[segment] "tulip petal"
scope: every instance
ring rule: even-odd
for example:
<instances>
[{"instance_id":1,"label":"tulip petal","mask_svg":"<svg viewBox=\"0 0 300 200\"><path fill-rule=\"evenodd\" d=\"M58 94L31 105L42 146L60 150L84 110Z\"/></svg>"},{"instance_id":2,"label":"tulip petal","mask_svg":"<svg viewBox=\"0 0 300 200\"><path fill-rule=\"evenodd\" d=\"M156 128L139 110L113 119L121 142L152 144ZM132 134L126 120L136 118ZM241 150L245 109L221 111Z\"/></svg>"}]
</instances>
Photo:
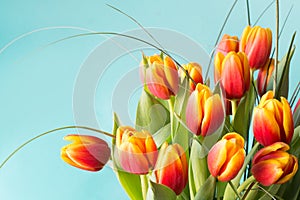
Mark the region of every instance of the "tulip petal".
<instances>
[{"instance_id":1,"label":"tulip petal","mask_svg":"<svg viewBox=\"0 0 300 200\"><path fill-rule=\"evenodd\" d=\"M283 126L286 140L283 141L289 144L291 141L293 136L294 130L294 128L293 123L294 125L292 113L290 106L288 102L285 98L281 97L281 100L283 108Z\"/></svg>"},{"instance_id":2,"label":"tulip petal","mask_svg":"<svg viewBox=\"0 0 300 200\"><path fill-rule=\"evenodd\" d=\"M253 124L253 130L255 139L261 144L265 146L267 146L279 141L281 141L280 134L280 129L276 121L274 116L271 112L266 109L258 107L254 109Z\"/></svg>"},{"instance_id":3,"label":"tulip petal","mask_svg":"<svg viewBox=\"0 0 300 200\"><path fill-rule=\"evenodd\" d=\"M225 140L221 140L212 147L208 154L207 161L209 170L212 176L217 177L223 165L226 161L227 157L227 149L225 148L226 146L227 141Z\"/></svg>"},{"instance_id":4,"label":"tulip petal","mask_svg":"<svg viewBox=\"0 0 300 200\"><path fill-rule=\"evenodd\" d=\"M285 143L281 142L277 142L265 147L260 150L254 155L252 163L254 164L258 163L261 159L263 157L268 154L272 152L279 151L285 151L289 150L289 146Z\"/></svg>"},{"instance_id":5,"label":"tulip petal","mask_svg":"<svg viewBox=\"0 0 300 200\"><path fill-rule=\"evenodd\" d=\"M291 155L290 156L290 157L288 165L285 167L283 176L275 183L280 184L282 184L290 180L296 173L298 169L298 160L295 156Z\"/></svg>"},{"instance_id":6,"label":"tulip petal","mask_svg":"<svg viewBox=\"0 0 300 200\"><path fill-rule=\"evenodd\" d=\"M234 178L238 173L243 165L245 157L245 150L243 149L239 149L233 157L228 157L231 158L228 163L224 164L220 172L220 176L218 176L218 180L221 181L226 182Z\"/></svg>"},{"instance_id":7,"label":"tulip petal","mask_svg":"<svg viewBox=\"0 0 300 200\"><path fill-rule=\"evenodd\" d=\"M223 107L222 102L219 95L217 94L208 98L205 104L204 111L204 117L202 122L201 131L202 136L205 136L210 135L216 131L222 124L224 120L225 116L224 108Z\"/></svg>"},{"instance_id":8,"label":"tulip petal","mask_svg":"<svg viewBox=\"0 0 300 200\"><path fill-rule=\"evenodd\" d=\"M196 89L195 91L191 93L190 97L189 97L186 109L186 122L188 127L194 134L199 135L200 135L201 131L201 127L200 124L202 120L202 111L200 103L200 100L198 96L198 92Z\"/></svg>"},{"instance_id":9,"label":"tulip petal","mask_svg":"<svg viewBox=\"0 0 300 200\"><path fill-rule=\"evenodd\" d=\"M269 186L273 184L280 178L283 173L283 171L280 167L280 163L278 161L271 159L273 160L262 161L252 166L252 167L251 171L256 180L260 183L265 186Z\"/></svg>"}]
</instances>

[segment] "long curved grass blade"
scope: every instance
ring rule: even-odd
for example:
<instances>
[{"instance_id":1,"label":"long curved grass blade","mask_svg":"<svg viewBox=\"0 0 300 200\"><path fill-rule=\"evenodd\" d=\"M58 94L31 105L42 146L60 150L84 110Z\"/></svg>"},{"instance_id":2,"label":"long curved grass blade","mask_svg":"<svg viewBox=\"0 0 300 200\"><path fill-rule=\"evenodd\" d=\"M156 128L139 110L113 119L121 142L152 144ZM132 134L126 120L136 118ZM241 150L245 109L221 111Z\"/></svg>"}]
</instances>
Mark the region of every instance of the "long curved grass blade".
<instances>
[{"instance_id":1,"label":"long curved grass blade","mask_svg":"<svg viewBox=\"0 0 300 200\"><path fill-rule=\"evenodd\" d=\"M265 13L272 5L275 1L275 0L271 2L262 12L257 19L253 25L254 26L255 26Z\"/></svg>"},{"instance_id":2,"label":"long curved grass blade","mask_svg":"<svg viewBox=\"0 0 300 200\"><path fill-rule=\"evenodd\" d=\"M296 99L299 94L300 90L300 83L299 81L295 89L289 102L290 102L290 106L292 107L295 102Z\"/></svg>"},{"instance_id":3,"label":"long curved grass blade","mask_svg":"<svg viewBox=\"0 0 300 200\"><path fill-rule=\"evenodd\" d=\"M247 14L248 25L251 26L251 22L250 11L249 0L246 0Z\"/></svg>"},{"instance_id":4,"label":"long curved grass blade","mask_svg":"<svg viewBox=\"0 0 300 200\"><path fill-rule=\"evenodd\" d=\"M48 44L47 46L48 46L70 39L84 36L101 35L114 35L124 37L138 41L148 45L160 51L164 54L171 58L176 64L178 66L183 70L188 78L196 85L195 81L192 78L179 62L174 59L167 51L145 40L138 38L134 36L123 34L115 32L95 32L91 33L86 33L74 35L60 39Z\"/></svg>"},{"instance_id":5,"label":"long curved grass blade","mask_svg":"<svg viewBox=\"0 0 300 200\"><path fill-rule=\"evenodd\" d=\"M229 12L228 12L224 22L220 30L214 46L217 46L218 43L222 33L233 10L235 6L238 1L239 0L235 0L230 9ZM208 67L207 71L206 69L205 78L205 82L207 82L208 74L210 70L210 68L212 61L213 55L215 51L215 49L213 49L212 53L211 53L209 62Z\"/></svg>"},{"instance_id":6,"label":"long curved grass blade","mask_svg":"<svg viewBox=\"0 0 300 200\"><path fill-rule=\"evenodd\" d=\"M45 27L33 30L23 34L15 38L8 43L0 49L0 54L2 53L8 48L16 42L34 33L35 33L48 30L63 29L67 29L80 30L82 31L95 32L92 30L80 27L70 26L54 26L52 27Z\"/></svg>"},{"instance_id":7,"label":"long curved grass blade","mask_svg":"<svg viewBox=\"0 0 300 200\"><path fill-rule=\"evenodd\" d=\"M120 13L124 15L130 19L140 27L153 41L157 43L157 45L161 47L163 49L164 49L162 45L160 44L158 40L156 40L154 36L148 31L145 29L143 25L134 18L123 11L109 4L106 4L106 5Z\"/></svg>"}]
</instances>

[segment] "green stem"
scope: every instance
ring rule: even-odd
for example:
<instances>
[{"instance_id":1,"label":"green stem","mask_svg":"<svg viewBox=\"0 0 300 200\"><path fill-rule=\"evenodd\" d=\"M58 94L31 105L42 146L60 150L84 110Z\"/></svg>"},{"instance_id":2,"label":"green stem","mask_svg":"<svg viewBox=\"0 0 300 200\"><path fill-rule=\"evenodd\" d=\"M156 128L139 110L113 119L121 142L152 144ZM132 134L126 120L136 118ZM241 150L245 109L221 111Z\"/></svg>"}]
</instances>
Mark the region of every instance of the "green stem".
<instances>
[{"instance_id":1,"label":"green stem","mask_svg":"<svg viewBox=\"0 0 300 200\"><path fill-rule=\"evenodd\" d=\"M146 200L147 196L148 186L148 179L147 175L140 175L141 180L141 184L142 190L143 199Z\"/></svg>"},{"instance_id":2,"label":"green stem","mask_svg":"<svg viewBox=\"0 0 300 200\"><path fill-rule=\"evenodd\" d=\"M278 63L278 59L279 43L279 0L276 0L276 28L275 45L275 58L274 69L275 67L274 76L273 87L274 97L275 95L277 84L277 79Z\"/></svg>"},{"instance_id":3,"label":"green stem","mask_svg":"<svg viewBox=\"0 0 300 200\"><path fill-rule=\"evenodd\" d=\"M233 183L230 181L228 182L231 187L236 195L237 195L238 199L241 200L242 199L237 190Z\"/></svg>"},{"instance_id":4,"label":"green stem","mask_svg":"<svg viewBox=\"0 0 300 200\"><path fill-rule=\"evenodd\" d=\"M168 101L169 107L170 117L171 133L171 140L173 141L175 136L174 129L174 124L175 126L174 121L174 99L172 96Z\"/></svg>"},{"instance_id":5,"label":"green stem","mask_svg":"<svg viewBox=\"0 0 300 200\"><path fill-rule=\"evenodd\" d=\"M248 25L251 26L250 10L249 1L250 0L246 0L247 11L247 15Z\"/></svg>"},{"instance_id":6,"label":"green stem","mask_svg":"<svg viewBox=\"0 0 300 200\"><path fill-rule=\"evenodd\" d=\"M231 121L234 121L235 116L237 109L237 100L231 100L232 112L232 118L233 120Z\"/></svg>"},{"instance_id":7,"label":"green stem","mask_svg":"<svg viewBox=\"0 0 300 200\"><path fill-rule=\"evenodd\" d=\"M37 139L41 137L51 133L54 132L66 129L72 129L76 128L80 129L84 129L100 133L110 137L115 138L115 136L109 133L105 132L104 131L92 128L83 126L66 126L64 127L56 128L38 135L30 139L21 145L17 148L4 160L0 166L0 169L5 165L7 161L21 149L28 144Z\"/></svg>"},{"instance_id":8,"label":"green stem","mask_svg":"<svg viewBox=\"0 0 300 200\"><path fill-rule=\"evenodd\" d=\"M255 181L256 181L254 177L252 176L251 176L243 182L239 187L237 190L240 194L249 184L250 184Z\"/></svg>"}]
</instances>

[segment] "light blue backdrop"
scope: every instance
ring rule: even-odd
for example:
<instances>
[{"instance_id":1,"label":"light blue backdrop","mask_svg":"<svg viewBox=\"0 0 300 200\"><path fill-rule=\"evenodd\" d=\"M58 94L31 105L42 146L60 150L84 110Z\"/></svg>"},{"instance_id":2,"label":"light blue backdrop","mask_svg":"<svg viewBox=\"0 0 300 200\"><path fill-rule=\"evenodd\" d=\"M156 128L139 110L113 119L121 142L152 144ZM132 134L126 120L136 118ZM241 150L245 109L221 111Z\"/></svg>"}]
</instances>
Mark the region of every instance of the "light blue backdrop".
<instances>
[{"instance_id":1,"label":"light blue backdrop","mask_svg":"<svg viewBox=\"0 0 300 200\"><path fill-rule=\"evenodd\" d=\"M125 32L139 28L132 21L108 7L105 3L110 3L136 18L146 27L153 27L174 31L194 40L196 44L201 44L206 51L211 52L220 28L233 1L229 0L223 1L216 0L208 1L164 1L155 3L154 1L99 1L95 0L81 1L69 1L47 0L43 1L31 0L27 1L3 0L0 7L0 46L1 50L0 59L0 161L4 161L5 157L22 143L38 134L57 127L74 124L79 121L83 125L95 125L83 114L92 107L85 106L85 98L74 100L73 93L77 91L77 77L82 74L82 70L94 49L102 44L106 38L102 36L87 36L64 41L45 47L49 43L68 36L86 32L87 30ZM76 130L66 130L43 137L27 146L12 158L0 171L0 199L7 200L51 200L55 199L72 200L127 199L111 168L106 167L98 173L85 172L69 166L60 159L60 148L67 143L62 140L63 136L70 133L76 133ZM99 127L109 132L112 125L112 111L128 112L128 117L121 119L128 124L132 123L139 90L130 91L130 98L119 98L115 91L120 80L126 82L126 76L132 72L138 81L138 75L136 71L140 58L140 49L135 51L130 55L122 55L114 59L101 75L97 83L90 93L95 101L92 105ZM300 2L295 0L281 1L281 23L292 5L294 5L292 12L280 41L280 57L284 55L293 32L300 30L299 16ZM244 27L247 23L245 1L240 0L230 18L224 32L234 35L240 35ZM256 20L259 15L271 1L250 0L252 22ZM299 81L299 71L300 55L297 50L292 62L291 71L293 75L291 90ZM260 26L268 26L275 30L274 4L259 21ZM108 49L92 62L96 66L114 54L116 50ZM35 30L35 32L18 40L18 37ZM73 102L78 102L79 107L73 108ZM89 86L89 79L85 79L81 85L85 83ZM296 45L300 44L299 37L296 37ZM89 132L79 131L83 134ZM85 91L84 86L80 91ZM128 91L123 91L125 96Z\"/></svg>"}]
</instances>

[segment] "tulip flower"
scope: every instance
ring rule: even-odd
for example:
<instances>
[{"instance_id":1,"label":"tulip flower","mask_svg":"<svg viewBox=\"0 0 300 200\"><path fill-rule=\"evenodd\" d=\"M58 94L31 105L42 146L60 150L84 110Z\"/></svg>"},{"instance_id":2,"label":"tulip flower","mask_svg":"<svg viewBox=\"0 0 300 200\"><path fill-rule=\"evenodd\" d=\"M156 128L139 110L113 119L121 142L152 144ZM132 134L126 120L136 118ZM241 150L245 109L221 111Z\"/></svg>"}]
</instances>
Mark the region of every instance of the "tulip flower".
<instances>
[{"instance_id":1,"label":"tulip flower","mask_svg":"<svg viewBox=\"0 0 300 200\"><path fill-rule=\"evenodd\" d=\"M149 56L150 57L144 56L143 59L143 64L141 68L141 76L143 83L145 83L152 94L157 97L166 100L171 98L169 97L176 95L178 91L179 85L179 78L177 68L174 62L170 57L166 56L164 57L159 55Z\"/></svg>"},{"instance_id":2,"label":"tulip flower","mask_svg":"<svg viewBox=\"0 0 300 200\"><path fill-rule=\"evenodd\" d=\"M194 91L196 87L195 83L196 84L199 83L203 84L202 69L201 65L200 65L197 63L189 63L185 65L183 65L184 70L186 70L186 71L193 80L189 80L189 84L191 91ZM180 71L180 75L181 77L185 77L186 74L185 73L181 68Z\"/></svg>"},{"instance_id":3,"label":"tulip flower","mask_svg":"<svg viewBox=\"0 0 300 200\"><path fill-rule=\"evenodd\" d=\"M259 105L254 109L253 120L253 128L254 136L257 141L264 146L270 145L276 142L284 142L288 144L291 142L293 135L294 130L293 123L293 118L291 109L289 104L287 100L283 97L281 97L281 101L274 99L274 95L273 91L268 91L261 99Z\"/></svg>"},{"instance_id":4,"label":"tulip flower","mask_svg":"<svg viewBox=\"0 0 300 200\"><path fill-rule=\"evenodd\" d=\"M67 135L64 139L69 141L73 141L73 143L67 145L61 149L61 158L67 163L73 166L84 170L93 171L98 171L102 169L109 159L111 153L107 143L103 140L99 138L93 136L83 135Z\"/></svg>"},{"instance_id":5,"label":"tulip flower","mask_svg":"<svg viewBox=\"0 0 300 200\"><path fill-rule=\"evenodd\" d=\"M245 158L244 141L243 137L237 133L233 132L232 133L228 133L222 137L222 139L215 144L211 149L208 154L207 161L209 170L212 176L217 177L218 181L226 182L232 180L237 175L243 164Z\"/></svg>"},{"instance_id":6,"label":"tulip flower","mask_svg":"<svg viewBox=\"0 0 300 200\"><path fill-rule=\"evenodd\" d=\"M269 146L263 148L256 153L253 159L252 163L252 167L251 171L256 180L260 183L265 186L269 186L273 184L282 184L288 181L294 176L298 169L298 161L296 157L286 152L289 148L289 146L282 142L276 142Z\"/></svg>"},{"instance_id":7,"label":"tulip flower","mask_svg":"<svg viewBox=\"0 0 300 200\"><path fill-rule=\"evenodd\" d=\"M257 89L260 96L261 96L266 93L266 90L269 83L273 74L274 68L274 64L275 60L273 59L269 59L269 61L267 61L263 68L259 69L259 71L257 79Z\"/></svg>"},{"instance_id":8,"label":"tulip flower","mask_svg":"<svg viewBox=\"0 0 300 200\"><path fill-rule=\"evenodd\" d=\"M209 88L202 84L198 83L195 90L191 94L188 100L186 111L186 119L187 127L195 134L204 136L209 135L213 133L220 127L224 120L225 115L223 106L221 98L217 93L213 95Z\"/></svg>"},{"instance_id":9,"label":"tulip flower","mask_svg":"<svg viewBox=\"0 0 300 200\"><path fill-rule=\"evenodd\" d=\"M188 165L186 157L184 150L179 144L175 144L169 145L166 143L164 143L161 148L159 154L157 162L154 173L156 177L157 183L162 184L170 188L178 195L182 192L185 187L187 183L188 177Z\"/></svg>"},{"instance_id":10,"label":"tulip flower","mask_svg":"<svg viewBox=\"0 0 300 200\"><path fill-rule=\"evenodd\" d=\"M259 68L263 67L269 58L271 50L272 42L272 33L270 29L268 28L263 28L259 26L252 27L248 26L244 29L240 42L239 50L243 53L244 51L248 58L250 68L255 70Z\"/></svg>"},{"instance_id":11,"label":"tulip flower","mask_svg":"<svg viewBox=\"0 0 300 200\"><path fill-rule=\"evenodd\" d=\"M237 53L232 51L225 56L222 53L218 52L215 57L215 70L214 74L215 78L215 82L221 81L219 82L224 91L227 99L231 100L238 99L242 98L249 88L250 84L250 71L246 55L244 53L240 52Z\"/></svg>"},{"instance_id":12,"label":"tulip flower","mask_svg":"<svg viewBox=\"0 0 300 200\"><path fill-rule=\"evenodd\" d=\"M239 41L237 36L231 36L227 34L224 34L223 38L221 40L218 45L216 49L216 53L219 52L220 52L225 56L231 51L238 52L239 50Z\"/></svg>"},{"instance_id":13,"label":"tulip flower","mask_svg":"<svg viewBox=\"0 0 300 200\"><path fill-rule=\"evenodd\" d=\"M157 148L155 143L150 133L144 130L140 132L136 131L133 127L123 126L117 129L116 138L116 144L118 155L117 159L120 165L125 171L136 174L147 174L155 165L157 157Z\"/></svg>"}]
</instances>

